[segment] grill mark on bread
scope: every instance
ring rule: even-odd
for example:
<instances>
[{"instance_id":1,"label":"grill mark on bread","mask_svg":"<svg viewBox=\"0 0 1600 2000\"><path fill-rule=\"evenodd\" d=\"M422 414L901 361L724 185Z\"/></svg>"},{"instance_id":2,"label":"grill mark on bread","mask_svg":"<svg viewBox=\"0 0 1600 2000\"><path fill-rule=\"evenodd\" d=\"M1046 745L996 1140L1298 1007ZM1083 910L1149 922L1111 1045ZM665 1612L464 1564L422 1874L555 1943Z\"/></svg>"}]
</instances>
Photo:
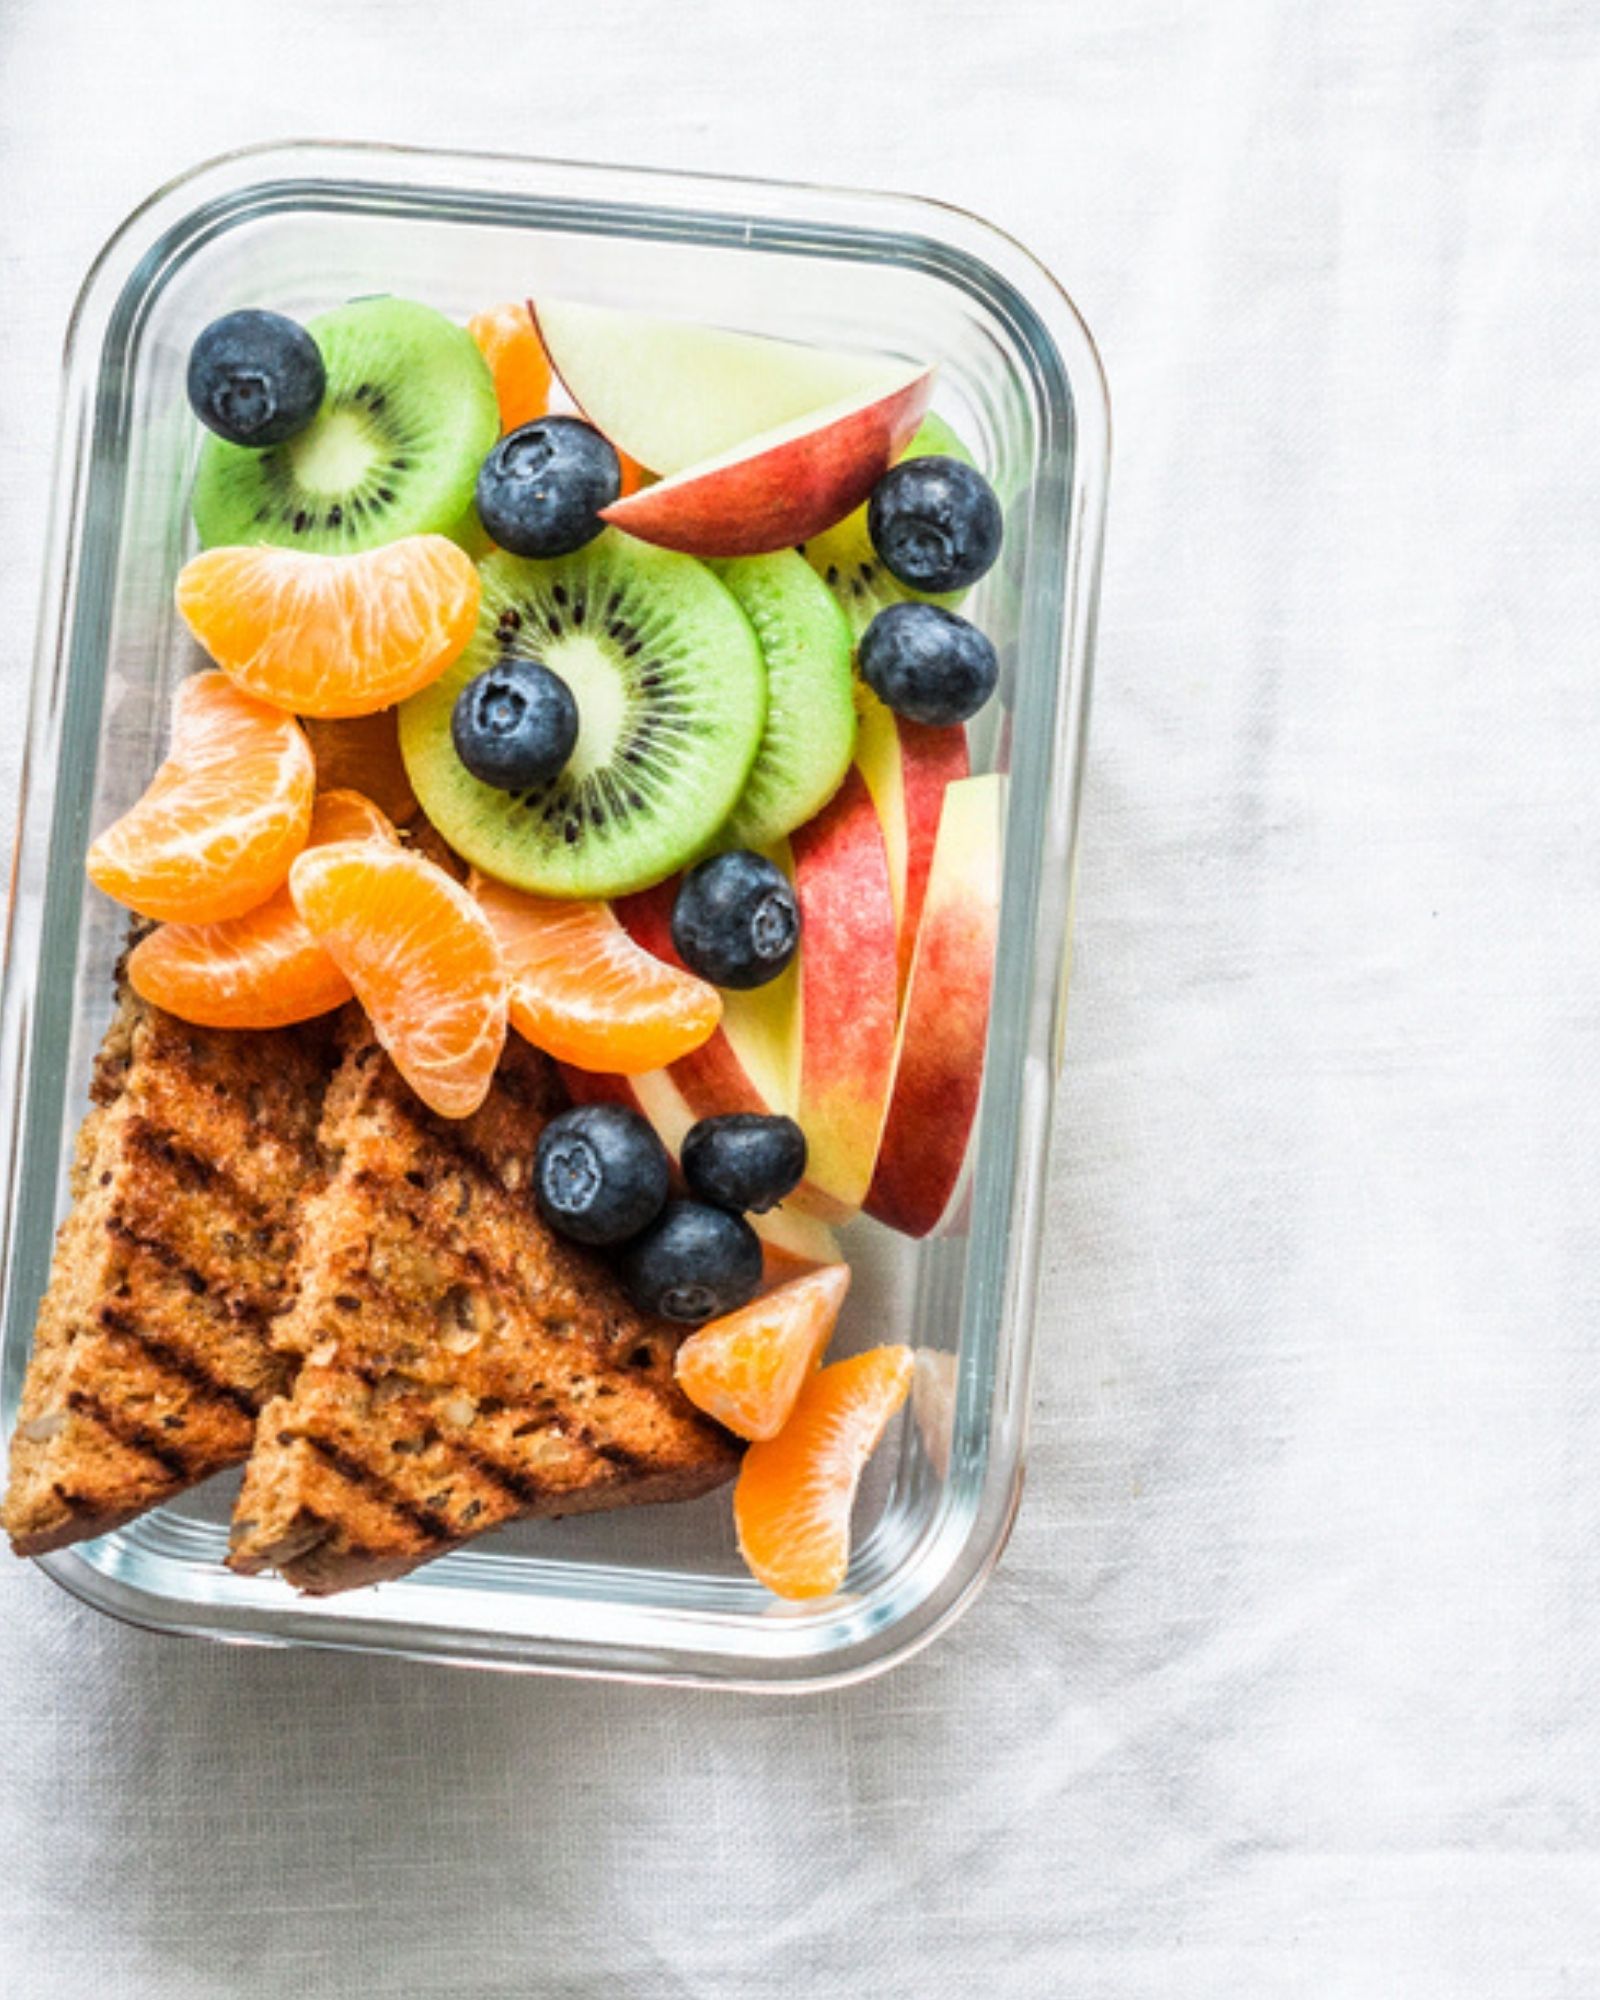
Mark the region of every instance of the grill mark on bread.
<instances>
[{"instance_id":1,"label":"grill mark on bread","mask_svg":"<svg viewBox=\"0 0 1600 2000\"><path fill-rule=\"evenodd\" d=\"M274 1315L271 1309L257 1300L242 1295L239 1281L218 1281L199 1270L166 1241L134 1228L117 1216L112 1216L107 1223L108 1232L128 1247L147 1256L181 1281L194 1297L203 1298L225 1310L231 1319L265 1329Z\"/></svg>"},{"instance_id":2,"label":"grill mark on bread","mask_svg":"<svg viewBox=\"0 0 1600 2000\"><path fill-rule=\"evenodd\" d=\"M552 1490L550 1483L509 1465L493 1455L463 1440L447 1439L446 1446L468 1466L511 1497L524 1509L541 1506Z\"/></svg>"},{"instance_id":3,"label":"grill mark on bread","mask_svg":"<svg viewBox=\"0 0 1600 2000\"><path fill-rule=\"evenodd\" d=\"M140 1423L127 1412L111 1408L90 1390L75 1387L67 1394L67 1406L73 1413L87 1419L125 1450L135 1452L158 1465L172 1480L188 1483L191 1460L171 1442Z\"/></svg>"},{"instance_id":4,"label":"grill mark on bread","mask_svg":"<svg viewBox=\"0 0 1600 2000\"><path fill-rule=\"evenodd\" d=\"M339 1477L379 1502L430 1540L446 1546L455 1537L446 1519L426 1503L413 1500L384 1475L327 1438L309 1431L292 1431L279 1434L277 1443L301 1442L318 1455Z\"/></svg>"},{"instance_id":5,"label":"grill mark on bread","mask_svg":"<svg viewBox=\"0 0 1600 2000\"><path fill-rule=\"evenodd\" d=\"M269 1210L223 1162L211 1158L145 1119L137 1118L131 1122L125 1141L127 1153L167 1172L191 1190L225 1202L241 1216L256 1224L268 1216ZM314 1147L280 1137L278 1141L290 1157L308 1168L314 1157Z\"/></svg>"},{"instance_id":6,"label":"grill mark on bread","mask_svg":"<svg viewBox=\"0 0 1600 2000\"><path fill-rule=\"evenodd\" d=\"M427 1425L423 1448L439 1449L527 1508L540 1506L553 1490L552 1483L509 1463L462 1434L446 1431L431 1422ZM538 1401L493 1412L520 1418L525 1415L534 1420L511 1432L513 1436L530 1435L537 1431L555 1432L613 1462L630 1466L645 1462L618 1446L608 1451L585 1429L543 1397ZM433 1402L438 1393L426 1384L353 1357L337 1365L373 1391L389 1383L404 1383L406 1389ZM309 1432L294 1434L319 1449L318 1438ZM384 1474L373 1475L398 1490Z\"/></svg>"},{"instance_id":7,"label":"grill mark on bread","mask_svg":"<svg viewBox=\"0 0 1600 2000\"><path fill-rule=\"evenodd\" d=\"M565 1426L568 1436L623 1472L643 1469L649 1462L646 1458L613 1440L600 1437L588 1426L569 1420Z\"/></svg>"},{"instance_id":8,"label":"grill mark on bread","mask_svg":"<svg viewBox=\"0 0 1600 2000\"><path fill-rule=\"evenodd\" d=\"M152 1333L108 1303L99 1308L99 1320L109 1331L137 1346L163 1371L180 1379L199 1395L213 1402L229 1405L251 1420L258 1416L262 1404L249 1391L214 1374L192 1353Z\"/></svg>"}]
</instances>

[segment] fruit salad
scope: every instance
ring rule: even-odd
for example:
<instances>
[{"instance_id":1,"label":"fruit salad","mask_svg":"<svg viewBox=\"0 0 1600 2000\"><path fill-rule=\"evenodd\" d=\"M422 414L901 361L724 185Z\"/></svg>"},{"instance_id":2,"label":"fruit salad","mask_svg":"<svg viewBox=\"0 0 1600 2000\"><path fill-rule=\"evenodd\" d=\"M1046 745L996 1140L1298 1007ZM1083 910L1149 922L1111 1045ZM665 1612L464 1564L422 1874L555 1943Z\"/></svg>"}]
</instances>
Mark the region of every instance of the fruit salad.
<instances>
[{"instance_id":1,"label":"fruit salad","mask_svg":"<svg viewBox=\"0 0 1600 2000\"><path fill-rule=\"evenodd\" d=\"M303 324L247 306L198 332L186 383L203 435L191 502L200 549L175 578L177 609L210 663L179 686L166 760L139 801L89 848L91 880L146 922L127 962L132 986L149 1003L205 1027L269 1030L358 1003L406 1084L439 1117L459 1120L483 1103L509 1033L557 1064L572 1104L541 1129L530 1199L549 1228L607 1257L636 1306L682 1329L675 1376L695 1406L749 1443L733 1498L740 1549L756 1577L787 1598L826 1596L844 1581L860 1469L909 1391L912 1355L900 1345L824 1361L851 1282L832 1229L860 1214L916 1237L937 1229L953 1200L978 1099L999 903L1000 779L970 772L965 728L998 684L996 649L959 607L1001 551L1003 510L964 442L932 408L933 369L556 300L493 304L462 326L422 302L368 296Z\"/></svg>"}]
</instances>

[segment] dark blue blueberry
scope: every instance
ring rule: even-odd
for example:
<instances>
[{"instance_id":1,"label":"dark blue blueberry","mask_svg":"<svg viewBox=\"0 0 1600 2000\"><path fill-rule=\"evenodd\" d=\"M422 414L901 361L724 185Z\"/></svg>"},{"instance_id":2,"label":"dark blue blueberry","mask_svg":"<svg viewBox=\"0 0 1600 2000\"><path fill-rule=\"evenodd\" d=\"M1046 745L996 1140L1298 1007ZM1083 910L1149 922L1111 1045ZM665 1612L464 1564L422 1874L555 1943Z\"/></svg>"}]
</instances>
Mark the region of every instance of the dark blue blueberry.
<instances>
[{"instance_id":1,"label":"dark blue blueberry","mask_svg":"<svg viewBox=\"0 0 1600 2000\"><path fill-rule=\"evenodd\" d=\"M668 1196L670 1165L666 1151L650 1124L638 1113L620 1105L602 1104L576 1107L550 1120L539 1135L536 1158L534 1190L539 1213L553 1230L576 1241L593 1245L619 1243L637 1234L659 1216Z\"/></svg>"},{"instance_id":2,"label":"dark blue blueberry","mask_svg":"<svg viewBox=\"0 0 1600 2000\"><path fill-rule=\"evenodd\" d=\"M780 1202L805 1176L808 1146L801 1127L787 1116L733 1113L701 1119L686 1134L681 1149L681 1166L691 1193L701 1200L729 1210L763 1212Z\"/></svg>"},{"instance_id":3,"label":"dark blue blueberry","mask_svg":"<svg viewBox=\"0 0 1600 2000\"><path fill-rule=\"evenodd\" d=\"M874 616L859 644L858 663L863 679L892 711L911 720L930 725L957 725L977 713L993 694L998 678L998 659L989 638L968 621L935 605L906 601L889 606Z\"/></svg>"},{"instance_id":4,"label":"dark blue blueberry","mask_svg":"<svg viewBox=\"0 0 1600 2000\"><path fill-rule=\"evenodd\" d=\"M739 990L761 986L778 976L793 959L800 938L800 915L793 888L781 870L772 862L750 850L735 850L711 857L688 870L677 893L670 922L675 948L689 969L716 986Z\"/></svg>"},{"instance_id":5,"label":"dark blue blueberry","mask_svg":"<svg viewBox=\"0 0 1600 2000\"><path fill-rule=\"evenodd\" d=\"M1002 541L1002 514L996 496L982 474L953 457L930 456L902 461L881 477L869 500L868 532L876 552L894 576L910 588L935 594L965 588L981 578L996 560Z\"/></svg>"},{"instance_id":6,"label":"dark blue blueberry","mask_svg":"<svg viewBox=\"0 0 1600 2000\"><path fill-rule=\"evenodd\" d=\"M718 1207L687 1201L673 1201L654 1225L625 1245L616 1258L618 1274L632 1302L643 1312L683 1323L698 1324L736 1310L754 1297L764 1281L761 1242L749 1222Z\"/></svg>"},{"instance_id":7,"label":"dark blue blueberry","mask_svg":"<svg viewBox=\"0 0 1600 2000\"><path fill-rule=\"evenodd\" d=\"M572 754L580 731L578 705L565 681L542 663L528 658L506 657L473 678L458 696L452 710L451 729L455 752L470 773L484 783L509 792L541 785L558 775Z\"/></svg>"},{"instance_id":8,"label":"dark blue blueberry","mask_svg":"<svg viewBox=\"0 0 1600 2000\"><path fill-rule=\"evenodd\" d=\"M596 537L605 525L598 512L618 497L621 485L620 461L614 447L589 424L569 416L548 416L522 426L501 439L483 463L476 485L477 509L487 534L502 548L525 557L554 557L572 553Z\"/></svg>"},{"instance_id":9,"label":"dark blue blueberry","mask_svg":"<svg viewBox=\"0 0 1600 2000\"><path fill-rule=\"evenodd\" d=\"M200 421L221 437L237 445L263 449L283 442L310 424L321 406L326 386L325 363L310 333L284 315L258 309L241 309L219 318L204 329L191 348L187 374L187 398Z\"/></svg>"}]
</instances>

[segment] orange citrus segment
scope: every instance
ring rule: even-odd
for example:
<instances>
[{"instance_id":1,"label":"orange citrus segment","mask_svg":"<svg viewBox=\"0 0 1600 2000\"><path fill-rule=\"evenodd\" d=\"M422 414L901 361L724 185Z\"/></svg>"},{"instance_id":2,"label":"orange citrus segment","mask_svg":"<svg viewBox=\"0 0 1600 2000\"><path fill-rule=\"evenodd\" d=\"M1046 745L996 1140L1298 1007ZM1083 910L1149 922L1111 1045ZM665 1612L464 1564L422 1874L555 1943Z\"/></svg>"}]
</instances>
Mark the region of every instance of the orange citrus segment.
<instances>
[{"instance_id":1,"label":"orange citrus segment","mask_svg":"<svg viewBox=\"0 0 1600 2000\"><path fill-rule=\"evenodd\" d=\"M502 304L478 313L468 321L468 329L490 369L497 394L502 432L509 432L545 414L548 407L552 370L525 301Z\"/></svg>"},{"instance_id":2,"label":"orange citrus segment","mask_svg":"<svg viewBox=\"0 0 1600 2000\"><path fill-rule=\"evenodd\" d=\"M352 996L351 984L301 922L286 882L261 905L237 917L210 925L165 924L144 938L129 955L128 974L135 991L148 1001L183 1020L202 1026L233 1029L266 1029L307 1020L338 1007ZM397 843L397 832L376 805L355 791L333 790L316 796L306 849L336 841L375 840Z\"/></svg>"},{"instance_id":3,"label":"orange citrus segment","mask_svg":"<svg viewBox=\"0 0 1600 2000\"><path fill-rule=\"evenodd\" d=\"M469 886L500 942L510 978L510 1023L533 1045L576 1068L632 1076L665 1066L707 1041L719 1023L723 1005L716 989L685 971L665 964L633 941L606 903L549 899L525 894L475 872Z\"/></svg>"},{"instance_id":4,"label":"orange citrus segment","mask_svg":"<svg viewBox=\"0 0 1600 2000\"><path fill-rule=\"evenodd\" d=\"M755 1577L781 1597L799 1599L828 1596L842 1585L848 1566L850 1517L861 1473L886 1426L907 1396L914 1367L910 1348L886 1345L829 1365L805 1380L790 1418L776 1438L752 1445L745 1455L735 1490L734 1509L740 1550Z\"/></svg>"},{"instance_id":5,"label":"orange citrus segment","mask_svg":"<svg viewBox=\"0 0 1600 2000\"><path fill-rule=\"evenodd\" d=\"M184 566L176 588L178 610L199 642L240 687L295 714L350 718L386 708L427 686L461 653L475 629L481 595L477 571L462 549L441 535L418 535L355 554L331 555L271 547L209 549Z\"/></svg>"},{"instance_id":6,"label":"orange citrus segment","mask_svg":"<svg viewBox=\"0 0 1600 2000\"><path fill-rule=\"evenodd\" d=\"M397 710L385 709L366 716L339 719L307 718L303 725L313 750L319 790L352 788L370 798L397 826L412 817L418 806L400 753Z\"/></svg>"},{"instance_id":7,"label":"orange citrus segment","mask_svg":"<svg viewBox=\"0 0 1600 2000\"><path fill-rule=\"evenodd\" d=\"M461 1119L477 1109L488 1091L507 1031L507 978L494 932L468 893L436 865L415 852L347 841L303 853L290 873L290 893L305 924L347 978L369 1016L376 1036L418 1097L441 1116Z\"/></svg>"},{"instance_id":8,"label":"orange citrus segment","mask_svg":"<svg viewBox=\"0 0 1600 2000\"><path fill-rule=\"evenodd\" d=\"M648 476L643 466L613 444L617 451L621 472L621 483L618 498L625 498L638 491L647 483Z\"/></svg>"},{"instance_id":9,"label":"orange citrus segment","mask_svg":"<svg viewBox=\"0 0 1600 2000\"><path fill-rule=\"evenodd\" d=\"M776 1438L791 1415L802 1388L827 1347L850 1284L849 1266L837 1264L801 1276L733 1313L701 1327L684 1341L674 1361L677 1382L691 1402L737 1435L759 1442Z\"/></svg>"},{"instance_id":10,"label":"orange citrus segment","mask_svg":"<svg viewBox=\"0 0 1600 2000\"><path fill-rule=\"evenodd\" d=\"M149 918L206 924L236 916L263 902L282 882L307 836L316 777L310 746L295 719L239 690L220 672L203 672L181 683L175 696L169 754L141 799L92 843L85 862L90 879L109 896Z\"/></svg>"}]
</instances>

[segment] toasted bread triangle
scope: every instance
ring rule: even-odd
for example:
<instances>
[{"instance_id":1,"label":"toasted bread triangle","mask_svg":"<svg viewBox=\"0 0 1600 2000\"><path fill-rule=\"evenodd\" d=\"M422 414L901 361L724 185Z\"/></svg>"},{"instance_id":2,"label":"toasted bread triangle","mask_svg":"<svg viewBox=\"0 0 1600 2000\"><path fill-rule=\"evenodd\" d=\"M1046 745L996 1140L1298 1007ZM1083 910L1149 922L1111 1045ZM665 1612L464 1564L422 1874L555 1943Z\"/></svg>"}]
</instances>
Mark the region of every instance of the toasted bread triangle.
<instances>
[{"instance_id":1,"label":"toasted bread triangle","mask_svg":"<svg viewBox=\"0 0 1600 2000\"><path fill-rule=\"evenodd\" d=\"M125 987L96 1068L91 1110L80 1133L72 1176L75 1205L60 1233L48 1290L40 1307L0 1518L18 1554L34 1555L103 1533L247 1456L261 1406L285 1386L291 1363L270 1341L271 1322L291 1295L300 1204L321 1170L314 1137L333 1054L327 1027L244 1034L191 1027L143 1003Z\"/></svg>"},{"instance_id":2,"label":"toasted bread triangle","mask_svg":"<svg viewBox=\"0 0 1600 2000\"><path fill-rule=\"evenodd\" d=\"M277 1326L278 1345L301 1364L293 1389L263 1410L235 1517L229 1564L246 1573L272 1568L303 1590L320 1595L399 1575L446 1549L519 1517L576 1513L648 1501L694 1497L728 1480L738 1464L738 1443L691 1407L672 1380L677 1331L634 1311L597 1257L553 1235L539 1217L529 1190L539 1130L564 1099L550 1063L513 1036L484 1107L467 1121L441 1121L422 1107L360 1024L327 1098L320 1138L330 1177L305 1208L298 1298Z\"/></svg>"}]
</instances>

